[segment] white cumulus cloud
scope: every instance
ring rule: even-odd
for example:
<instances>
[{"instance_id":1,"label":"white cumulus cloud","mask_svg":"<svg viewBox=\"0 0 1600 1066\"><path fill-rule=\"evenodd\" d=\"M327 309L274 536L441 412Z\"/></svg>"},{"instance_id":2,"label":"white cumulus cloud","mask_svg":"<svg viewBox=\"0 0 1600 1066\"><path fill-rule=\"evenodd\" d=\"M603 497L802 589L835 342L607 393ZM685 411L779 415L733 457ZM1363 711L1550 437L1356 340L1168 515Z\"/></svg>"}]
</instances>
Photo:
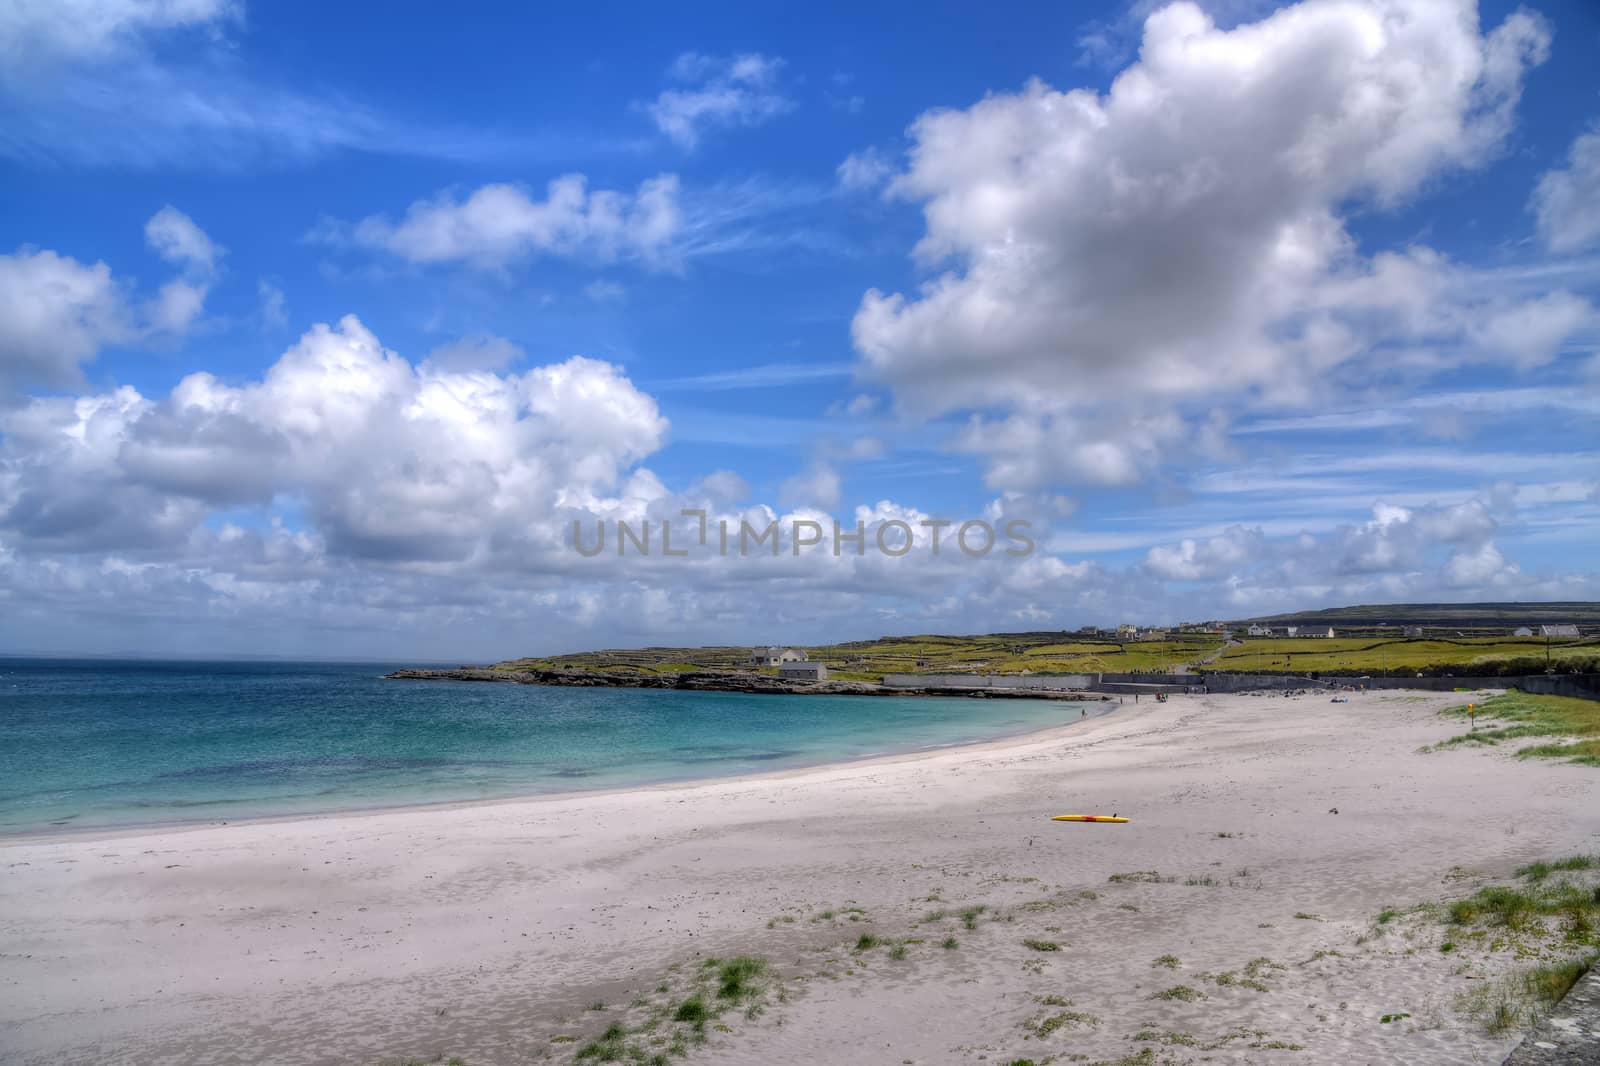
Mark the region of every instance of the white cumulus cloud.
<instances>
[{"instance_id":1,"label":"white cumulus cloud","mask_svg":"<svg viewBox=\"0 0 1600 1066\"><path fill-rule=\"evenodd\" d=\"M1224 435L1190 410L1258 397L1304 403L1331 372L1393 341L1456 350L1456 362L1497 357L1528 366L1545 359L1589 305L1572 297L1529 306L1474 290L1466 273L1423 247L1363 256L1342 217L1350 204L1396 205L1439 174L1484 163L1501 150L1527 69L1545 58L1550 31L1539 17L1521 10L1484 34L1471 0L1303 0L1257 21L1222 30L1193 2L1170 3L1147 18L1140 57L1101 94L1031 82L1019 92L992 94L967 108L927 112L912 125L908 168L891 181L890 193L922 204L926 227L915 256L939 272L913 293L867 292L852 325L865 372L890 387L900 409L916 417L976 409L961 443L989 458L992 484L1026 486L1053 479L1120 484L1140 479L1170 455L1222 447ZM1495 320L1537 322L1536 335L1508 353Z\"/></svg>"},{"instance_id":2,"label":"white cumulus cloud","mask_svg":"<svg viewBox=\"0 0 1600 1066\"><path fill-rule=\"evenodd\" d=\"M1575 139L1569 150L1566 167L1549 170L1538 182L1531 205L1536 213L1539 230L1547 246L1554 252L1571 252L1589 247L1600 241L1600 126L1587 131Z\"/></svg>"},{"instance_id":3,"label":"white cumulus cloud","mask_svg":"<svg viewBox=\"0 0 1600 1066\"><path fill-rule=\"evenodd\" d=\"M190 217L168 204L160 210L147 223L145 229L146 240L150 247L169 262L210 274L221 251Z\"/></svg>"},{"instance_id":4,"label":"white cumulus cloud","mask_svg":"<svg viewBox=\"0 0 1600 1066\"><path fill-rule=\"evenodd\" d=\"M357 244L382 249L413 262L430 263L458 261L493 270L525 256L541 254L609 261L632 258L650 259L662 253L682 226L677 177L666 173L645 181L632 193L609 190L590 190L584 175L570 174L549 181L543 200L532 196L522 187L506 184L483 185L460 201L448 193L412 204L399 222L383 216L369 216L354 227L352 235Z\"/></svg>"},{"instance_id":5,"label":"white cumulus cloud","mask_svg":"<svg viewBox=\"0 0 1600 1066\"><path fill-rule=\"evenodd\" d=\"M705 132L716 127L758 126L792 109L794 104L778 90L777 81L784 60L755 53L726 57L716 57L687 52L676 59L668 73L685 87L667 89L643 107L660 131L684 149L695 149Z\"/></svg>"},{"instance_id":6,"label":"white cumulus cloud","mask_svg":"<svg viewBox=\"0 0 1600 1066\"><path fill-rule=\"evenodd\" d=\"M0 400L16 390L32 386L61 387L79 382L81 366L93 360L105 346L139 342L157 335L182 336L202 313L221 250L184 214L169 206L157 213L146 225L147 242L162 258L183 268L181 275L162 285L154 295L138 305L131 283L116 279L106 262L85 263L54 251L25 248L0 257Z\"/></svg>"},{"instance_id":7,"label":"white cumulus cloud","mask_svg":"<svg viewBox=\"0 0 1600 1066\"><path fill-rule=\"evenodd\" d=\"M0 398L7 387L35 383L54 387L76 381L80 364L93 359L103 345L124 339L133 333L122 293L105 262L86 264L51 251L22 251L0 257Z\"/></svg>"},{"instance_id":8,"label":"white cumulus cloud","mask_svg":"<svg viewBox=\"0 0 1600 1066\"><path fill-rule=\"evenodd\" d=\"M300 499L331 554L392 560L464 560L480 552L548 551L560 541L552 519L564 507L586 507L615 489L628 468L658 447L667 426L652 400L635 389L614 365L580 357L510 375L424 363L416 367L382 345L357 319L348 316L336 326L316 326L256 381L232 386L203 371L184 378L165 399L150 399L127 387L100 396L40 398L0 420L0 527L23 546L178 547L195 534L198 521L217 506Z\"/></svg>"}]
</instances>

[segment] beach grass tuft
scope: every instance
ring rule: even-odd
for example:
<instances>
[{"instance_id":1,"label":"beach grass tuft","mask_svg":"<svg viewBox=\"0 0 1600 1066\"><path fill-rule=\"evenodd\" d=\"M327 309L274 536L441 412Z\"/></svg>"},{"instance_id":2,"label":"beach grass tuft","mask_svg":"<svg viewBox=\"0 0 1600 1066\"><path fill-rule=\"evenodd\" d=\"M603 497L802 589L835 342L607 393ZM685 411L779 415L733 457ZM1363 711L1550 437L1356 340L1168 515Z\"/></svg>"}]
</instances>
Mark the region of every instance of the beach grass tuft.
<instances>
[{"instance_id":1,"label":"beach grass tuft","mask_svg":"<svg viewBox=\"0 0 1600 1066\"><path fill-rule=\"evenodd\" d=\"M675 1022L683 1023L698 1027L703 1026L710 1016L705 1000L700 994L695 994L681 1002L674 1012L672 1017Z\"/></svg>"},{"instance_id":2,"label":"beach grass tuft","mask_svg":"<svg viewBox=\"0 0 1600 1066\"><path fill-rule=\"evenodd\" d=\"M739 1000L745 998L751 993L753 980L765 972L766 964L763 960L747 956L739 956L720 965L718 973L719 987L718 994L722 999Z\"/></svg>"},{"instance_id":3,"label":"beach grass tuft","mask_svg":"<svg viewBox=\"0 0 1600 1066\"><path fill-rule=\"evenodd\" d=\"M626 1051L625 1042L628 1033L622 1025L614 1023L598 1038L580 1049L575 1056L578 1061L591 1060L602 1062L612 1062L621 1060Z\"/></svg>"},{"instance_id":4,"label":"beach grass tuft","mask_svg":"<svg viewBox=\"0 0 1600 1066\"><path fill-rule=\"evenodd\" d=\"M1547 1006L1557 1004L1596 962L1598 957L1592 956L1585 959L1573 959L1537 966L1524 972L1523 979L1525 989L1533 999Z\"/></svg>"},{"instance_id":5,"label":"beach grass tuft","mask_svg":"<svg viewBox=\"0 0 1600 1066\"><path fill-rule=\"evenodd\" d=\"M1177 985L1154 993L1151 998L1161 1000L1190 1002L1207 998L1205 993L1186 985Z\"/></svg>"},{"instance_id":6,"label":"beach grass tuft","mask_svg":"<svg viewBox=\"0 0 1600 1066\"><path fill-rule=\"evenodd\" d=\"M1097 1017L1086 1012L1071 1010L1063 1010L1030 1019L1023 1024L1024 1029L1036 1037L1047 1037L1062 1029L1073 1029L1098 1026L1099 1022Z\"/></svg>"},{"instance_id":7,"label":"beach grass tuft","mask_svg":"<svg viewBox=\"0 0 1600 1066\"><path fill-rule=\"evenodd\" d=\"M1567 858L1545 862L1536 862L1516 870L1516 876L1535 882L1542 881L1553 873L1587 870L1600 865L1600 858L1588 855L1575 855Z\"/></svg>"}]
</instances>

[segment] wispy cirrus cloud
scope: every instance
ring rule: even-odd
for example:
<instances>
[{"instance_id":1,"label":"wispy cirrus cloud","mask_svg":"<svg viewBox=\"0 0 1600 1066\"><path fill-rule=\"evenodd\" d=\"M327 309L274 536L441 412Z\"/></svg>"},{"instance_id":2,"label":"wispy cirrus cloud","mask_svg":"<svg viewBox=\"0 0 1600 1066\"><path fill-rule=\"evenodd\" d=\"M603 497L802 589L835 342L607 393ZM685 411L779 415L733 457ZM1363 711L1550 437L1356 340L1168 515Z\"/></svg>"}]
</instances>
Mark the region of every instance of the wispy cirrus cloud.
<instances>
[{"instance_id":1,"label":"wispy cirrus cloud","mask_svg":"<svg viewBox=\"0 0 1600 1066\"><path fill-rule=\"evenodd\" d=\"M399 218L376 213L353 223L326 218L304 236L307 241L335 248L376 250L418 265L459 264L497 273L540 256L594 263L630 263L655 271L678 272L691 260L708 256L762 253L778 249L848 255L855 249L849 237L819 218L815 209L838 193L832 186L749 177L686 189L674 173L660 173L641 182L632 190L591 189L584 174L566 174L549 181L542 192L518 183L496 182L462 194L451 189L412 203ZM588 294L593 298L613 298L620 294L602 285Z\"/></svg>"},{"instance_id":2,"label":"wispy cirrus cloud","mask_svg":"<svg viewBox=\"0 0 1600 1066\"><path fill-rule=\"evenodd\" d=\"M245 9L241 0L11 0L0 9L0 57L6 59L0 77L17 78L66 60L103 56L139 48L148 34L184 30L213 36L240 22Z\"/></svg>"},{"instance_id":3,"label":"wispy cirrus cloud","mask_svg":"<svg viewBox=\"0 0 1600 1066\"><path fill-rule=\"evenodd\" d=\"M1380 428L1417 426L1438 413L1459 414L1481 423L1526 418L1531 411L1584 416L1600 416L1600 398L1585 389L1553 386L1532 386L1519 388L1443 391L1310 413L1256 417L1236 424L1230 431L1235 434L1254 435L1273 433L1361 433Z\"/></svg>"},{"instance_id":4,"label":"wispy cirrus cloud","mask_svg":"<svg viewBox=\"0 0 1600 1066\"><path fill-rule=\"evenodd\" d=\"M726 391L781 387L812 382L850 378L854 369L852 364L846 362L814 363L773 363L654 381L648 384L654 391Z\"/></svg>"},{"instance_id":5,"label":"wispy cirrus cloud","mask_svg":"<svg viewBox=\"0 0 1600 1066\"><path fill-rule=\"evenodd\" d=\"M334 86L285 84L253 69L236 39L245 25L243 0L15 0L0 7L0 104L8 113L0 128L0 155L33 166L119 167L233 171L304 164L335 151L352 151L453 160L570 158L576 152L599 154L636 151L644 142L577 131L505 131L443 127L398 116Z\"/></svg>"}]
</instances>

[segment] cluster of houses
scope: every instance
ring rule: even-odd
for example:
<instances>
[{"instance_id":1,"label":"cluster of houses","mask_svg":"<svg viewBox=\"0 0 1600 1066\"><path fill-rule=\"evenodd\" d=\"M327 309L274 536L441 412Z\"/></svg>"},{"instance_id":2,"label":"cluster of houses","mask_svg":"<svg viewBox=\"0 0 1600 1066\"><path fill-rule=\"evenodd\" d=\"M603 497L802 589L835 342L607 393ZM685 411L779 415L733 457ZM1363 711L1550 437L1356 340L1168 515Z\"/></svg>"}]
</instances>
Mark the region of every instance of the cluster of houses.
<instances>
[{"instance_id":1,"label":"cluster of houses","mask_svg":"<svg viewBox=\"0 0 1600 1066\"><path fill-rule=\"evenodd\" d=\"M1332 639L1338 635L1333 627L1324 628L1289 625L1275 628L1270 626L1251 625L1244 631L1246 636L1255 637L1319 638Z\"/></svg>"},{"instance_id":2,"label":"cluster of houses","mask_svg":"<svg viewBox=\"0 0 1600 1066\"><path fill-rule=\"evenodd\" d=\"M1226 638L1245 636L1256 638L1334 638L1339 635L1334 627L1291 625L1274 626L1255 624L1242 628L1212 621L1201 623L1186 623L1173 629L1165 627L1144 627L1126 623L1113 627L1085 626L1077 630L1081 635L1122 640L1169 640L1173 634L1220 636ZM1581 634L1577 624L1547 624L1536 627L1520 626L1511 635L1515 637L1578 638ZM1392 632L1387 626L1361 626L1357 632L1346 631L1346 636L1369 636ZM1412 625L1401 627L1402 635L1407 638L1422 638L1428 635L1426 627ZM1434 627L1434 635L1467 635L1442 627Z\"/></svg>"},{"instance_id":3,"label":"cluster of houses","mask_svg":"<svg viewBox=\"0 0 1600 1066\"><path fill-rule=\"evenodd\" d=\"M1252 624L1243 631L1244 635L1251 637L1315 637L1334 638L1337 634L1333 627L1280 626L1276 627ZM1579 627L1574 624L1540 625L1537 630L1526 626L1515 629L1511 635L1517 637L1576 638L1580 636ZM1429 633L1424 626L1403 626L1401 631L1404 638L1425 638ZM1467 635L1453 630L1436 630L1434 635ZM1371 635L1373 630L1367 629L1361 635ZM1232 631L1225 631L1225 635L1233 635Z\"/></svg>"},{"instance_id":4,"label":"cluster of houses","mask_svg":"<svg viewBox=\"0 0 1600 1066\"><path fill-rule=\"evenodd\" d=\"M1518 638L1540 637L1545 638L1577 638L1581 635L1577 624L1545 624L1537 627L1521 626L1512 631L1511 636ZM1421 626L1404 626L1403 636L1409 638L1421 638L1428 635L1426 628ZM1434 635L1451 635L1458 636L1469 635L1444 627L1434 629Z\"/></svg>"},{"instance_id":5,"label":"cluster of houses","mask_svg":"<svg viewBox=\"0 0 1600 1066\"><path fill-rule=\"evenodd\" d=\"M1172 628L1159 626L1145 627L1125 623L1114 627L1090 626L1081 627L1077 632L1081 635L1090 637L1153 641L1170 639L1173 634ZM1205 626L1185 626L1176 631L1180 633L1220 634L1224 631L1219 626L1213 629L1209 623Z\"/></svg>"},{"instance_id":6,"label":"cluster of houses","mask_svg":"<svg viewBox=\"0 0 1600 1066\"><path fill-rule=\"evenodd\" d=\"M1526 626L1517 628L1512 635L1516 637L1530 637L1537 636L1547 638L1576 638L1580 636L1577 624L1554 624L1552 625L1541 625L1537 633L1531 628Z\"/></svg>"},{"instance_id":7,"label":"cluster of houses","mask_svg":"<svg viewBox=\"0 0 1600 1066\"><path fill-rule=\"evenodd\" d=\"M802 650L772 646L753 650L748 664L755 668L777 668L780 678L796 680L827 681L827 668L825 664L810 662L807 653Z\"/></svg>"}]
</instances>

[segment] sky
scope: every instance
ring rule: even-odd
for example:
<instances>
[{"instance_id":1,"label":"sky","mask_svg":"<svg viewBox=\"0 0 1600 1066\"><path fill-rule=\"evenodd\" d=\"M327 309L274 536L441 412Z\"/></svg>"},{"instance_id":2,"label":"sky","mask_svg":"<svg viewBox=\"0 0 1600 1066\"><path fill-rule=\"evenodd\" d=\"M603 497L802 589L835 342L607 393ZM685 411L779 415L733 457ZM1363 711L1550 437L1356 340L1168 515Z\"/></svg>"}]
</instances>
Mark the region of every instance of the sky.
<instances>
[{"instance_id":1,"label":"sky","mask_svg":"<svg viewBox=\"0 0 1600 1066\"><path fill-rule=\"evenodd\" d=\"M1374 0L729 6L337 5L237 0L13 0L0 7L0 652L462 660L634 645L817 643L890 634L1012 631L1235 618L1353 603L1600 598L1600 10L1589 0ZM719 550L717 525L779 528L778 552ZM955 550L949 538L964 525L1001 531L993 551ZM618 526L650 522L653 551L617 550Z\"/></svg>"}]
</instances>

